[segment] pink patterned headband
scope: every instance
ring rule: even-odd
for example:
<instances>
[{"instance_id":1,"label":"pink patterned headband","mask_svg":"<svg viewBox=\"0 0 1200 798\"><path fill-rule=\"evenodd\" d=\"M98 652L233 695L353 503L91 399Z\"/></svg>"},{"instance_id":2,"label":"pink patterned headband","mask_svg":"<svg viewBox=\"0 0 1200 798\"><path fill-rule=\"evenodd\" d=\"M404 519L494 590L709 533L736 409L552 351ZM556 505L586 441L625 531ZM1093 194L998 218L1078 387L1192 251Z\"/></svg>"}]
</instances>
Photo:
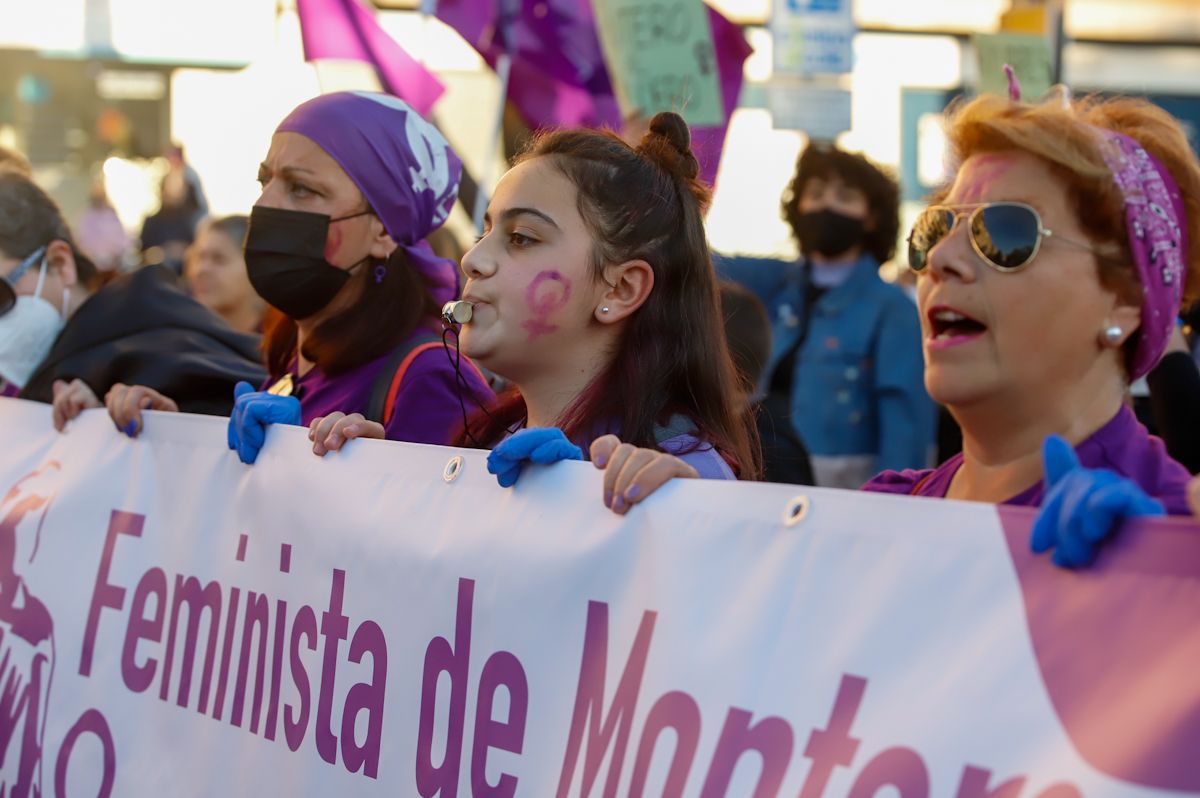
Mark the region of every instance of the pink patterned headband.
<instances>
[{"instance_id":1,"label":"pink patterned headband","mask_svg":"<svg viewBox=\"0 0 1200 798\"><path fill-rule=\"evenodd\" d=\"M1166 348L1181 305L1188 246L1185 210L1178 186L1166 168L1131 137L1111 130L1095 127L1100 141L1100 151L1124 200L1126 224L1130 246L1144 294L1141 312L1140 334L1131 364L1131 380L1147 374L1158 362Z\"/></svg>"}]
</instances>

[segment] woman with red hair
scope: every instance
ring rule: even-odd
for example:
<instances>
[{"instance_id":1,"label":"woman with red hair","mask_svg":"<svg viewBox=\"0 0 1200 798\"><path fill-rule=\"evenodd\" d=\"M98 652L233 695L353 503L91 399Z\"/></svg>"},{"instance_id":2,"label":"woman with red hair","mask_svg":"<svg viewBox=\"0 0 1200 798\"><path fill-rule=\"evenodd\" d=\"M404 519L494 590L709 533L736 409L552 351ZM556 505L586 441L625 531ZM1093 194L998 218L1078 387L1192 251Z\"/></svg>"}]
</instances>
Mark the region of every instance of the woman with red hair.
<instances>
[{"instance_id":1,"label":"woman with red hair","mask_svg":"<svg viewBox=\"0 0 1200 798\"><path fill-rule=\"evenodd\" d=\"M1064 566L1085 566L1122 516L1155 512L1186 513L1187 471L1168 456L1161 441L1149 435L1126 404L1129 382L1147 373L1162 357L1181 306L1200 291L1200 254L1192 243L1200 236L1200 167L1178 122L1148 102L1127 98L1030 104L984 95L950 112L947 137L959 164L953 183L918 218L909 240L909 264L917 273L927 389L934 399L947 406L963 430L963 451L934 470L886 472L867 485L867 490L1043 507L1032 541L1035 550L1055 549L1054 560Z\"/></svg>"}]
</instances>

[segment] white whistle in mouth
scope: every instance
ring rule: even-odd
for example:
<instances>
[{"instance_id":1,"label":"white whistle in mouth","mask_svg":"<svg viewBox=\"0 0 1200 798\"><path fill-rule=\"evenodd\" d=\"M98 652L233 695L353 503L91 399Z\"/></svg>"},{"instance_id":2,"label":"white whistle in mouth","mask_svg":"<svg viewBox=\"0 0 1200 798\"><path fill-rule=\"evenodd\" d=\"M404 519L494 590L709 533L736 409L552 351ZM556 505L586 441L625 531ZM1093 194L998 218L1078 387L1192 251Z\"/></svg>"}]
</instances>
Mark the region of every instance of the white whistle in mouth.
<instances>
[{"instance_id":1,"label":"white whistle in mouth","mask_svg":"<svg viewBox=\"0 0 1200 798\"><path fill-rule=\"evenodd\" d=\"M466 301L458 300L448 302L443 305L441 313L442 319L448 324L463 324L471 321L473 314L473 307L472 303Z\"/></svg>"}]
</instances>

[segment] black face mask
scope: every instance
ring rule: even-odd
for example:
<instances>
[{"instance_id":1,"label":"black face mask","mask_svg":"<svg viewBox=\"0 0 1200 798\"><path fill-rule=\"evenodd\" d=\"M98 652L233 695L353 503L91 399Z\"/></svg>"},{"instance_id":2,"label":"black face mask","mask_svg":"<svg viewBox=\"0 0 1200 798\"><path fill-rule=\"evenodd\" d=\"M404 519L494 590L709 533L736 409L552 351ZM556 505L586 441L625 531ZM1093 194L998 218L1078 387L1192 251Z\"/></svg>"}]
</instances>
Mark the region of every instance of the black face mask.
<instances>
[{"instance_id":1,"label":"black face mask","mask_svg":"<svg viewBox=\"0 0 1200 798\"><path fill-rule=\"evenodd\" d=\"M798 234L801 250L806 253L817 253L830 258L839 257L861 241L864 230L864 220L848 216L829 209L823 209L801 214L798 221Z\"/></svg>"},{"instance_id":2,"label":"black face mask","mask_svg":"<svg viewBox=\"0 0 1200 798\"><path fill-rule=\"evenodd\" d=\"M324 309L342 289L350 277L350 271L330 265L324 257L329 225L334 222L367 214L370 210L331 220L329 215L276 208L253 206L251 213L244 251L250 283L261 298L293 319L304 319Z\"/></svg>"}]
</instances>

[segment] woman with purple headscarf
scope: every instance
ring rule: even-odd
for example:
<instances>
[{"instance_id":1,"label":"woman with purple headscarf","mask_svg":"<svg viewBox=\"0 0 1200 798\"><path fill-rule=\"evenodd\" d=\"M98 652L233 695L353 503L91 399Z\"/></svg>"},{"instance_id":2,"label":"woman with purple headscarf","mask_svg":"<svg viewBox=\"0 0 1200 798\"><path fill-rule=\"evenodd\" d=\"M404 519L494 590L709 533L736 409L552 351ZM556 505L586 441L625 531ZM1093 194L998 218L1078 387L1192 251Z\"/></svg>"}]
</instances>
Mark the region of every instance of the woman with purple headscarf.
<instances>
[{"instance_id":1,"label":"woman with purple headscarf","mask_svg":"<svg viewBox=\"0 0 1200 798\"><path fill-rule=\"evenodd\" d=\"M251 284L271 308L264 323L264 349L270 376L262 392L240 384L229 428L229 442L244 462L254 462L270 423L309 424L343 410L383 424L389 439L438 444L448 444L461 426L460 378L481 403L491 397L483 375L465 359L457 370L443 350L437 318L441 304L458 296L457 265L434 254L424 239L447 219L457 195L461 163L441 134L403 101L385 94L340 92L314 98L296 108L278 127L257 175L263 192L252 210L244 251ZM119 386L108 396L107 405L118 427L134 435L140 426L140 409L166 407L166 400L142 388ZM325 437L314 424L310 433L320 454Z\"/></svg>"},{"instance_id":2,"label":"woman with purple headscarf","mask_svg":"<svg viewBox=\"0 0 1200 798\"><path fill-rule=\"evenodd\" d=\"M1032 104L985 95L950 112L947 137L960 166L952 185L917 219L909 240L909 264L917 273L927 389L934 399L947 406L963 430L963 452L930 471L885 472L867 485L866 490L1042 507L1030 544L1038 552L1054 548L1054 562L1067 567L1086 566L1123 517L1141 514L1187 514L1186 487L1190 475L1136 419L1126 403L1129 382L1147 373L1161 359L1181 305L1200 291L1200 254L1188 244L1200 234L1200 167L1177 121L1148 102L1128 98Z\"/></svg>"}]
</instances>

